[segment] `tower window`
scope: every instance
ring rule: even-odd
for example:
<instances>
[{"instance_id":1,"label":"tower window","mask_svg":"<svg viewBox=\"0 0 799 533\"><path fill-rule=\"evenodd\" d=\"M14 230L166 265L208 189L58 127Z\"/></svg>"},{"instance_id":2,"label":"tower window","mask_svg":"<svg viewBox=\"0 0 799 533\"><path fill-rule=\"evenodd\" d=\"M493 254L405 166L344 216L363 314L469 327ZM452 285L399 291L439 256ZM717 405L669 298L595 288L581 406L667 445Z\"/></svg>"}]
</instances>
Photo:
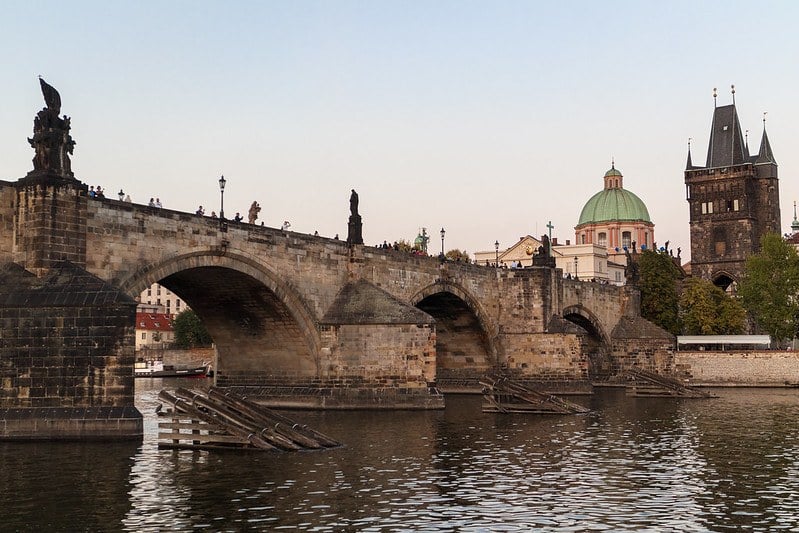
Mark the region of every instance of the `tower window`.
<instances>
[{"instance_id":1,"label":"tower window","mask_svg":"<svg viewBox=\"0 0 799 533\"><path fill-rule=\"evenodd\" d=\"M600 232L598 235L598 245L603 246L607 246L607 234L604 232Z\"/></svg>"},{"instance_id":2,"label":"tower window","mask_svg":"<svg viewBox=\"0 0 799 533\"><path fill-rule=\"evenodd\" d=\"M733 211L739 211L739 201L738 199L734 199L733 202Z\"/></svg>"}]
</instances>

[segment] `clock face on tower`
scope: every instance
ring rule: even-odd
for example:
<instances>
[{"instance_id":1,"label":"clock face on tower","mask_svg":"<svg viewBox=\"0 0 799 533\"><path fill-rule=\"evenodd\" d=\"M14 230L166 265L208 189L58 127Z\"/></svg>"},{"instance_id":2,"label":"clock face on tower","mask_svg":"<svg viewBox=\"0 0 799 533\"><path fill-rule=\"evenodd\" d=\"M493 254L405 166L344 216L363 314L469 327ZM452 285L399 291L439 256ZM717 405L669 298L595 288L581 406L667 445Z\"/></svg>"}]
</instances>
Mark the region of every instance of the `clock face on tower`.
<instances>
[{"instance_id":1,"label":"clock face on tower","mask_svg":"<svg viewBox=\"0 0 799 533\"><path fill-rule=\"evenodd\" d=\"M534 250L533 251L533 247L531 245L527 245L525 251L528 256L532 255Z\"/></svg>"}]
</instances>

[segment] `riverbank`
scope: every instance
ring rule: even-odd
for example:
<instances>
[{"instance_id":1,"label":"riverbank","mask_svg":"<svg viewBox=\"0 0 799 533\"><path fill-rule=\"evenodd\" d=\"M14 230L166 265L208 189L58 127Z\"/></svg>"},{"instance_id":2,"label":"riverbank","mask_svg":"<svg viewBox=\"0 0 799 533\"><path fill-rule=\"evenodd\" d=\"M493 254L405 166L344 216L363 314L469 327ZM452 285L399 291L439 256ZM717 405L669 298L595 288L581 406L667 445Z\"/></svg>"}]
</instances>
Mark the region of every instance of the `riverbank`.
<instances>
[{"instance_id":1,"label":"riverbank","mask_svg":"<svg viewBox=\"0 0 799 533\"><path fill-rule=\"evenodd\" d=\"M793 351L763 350L765 351L675 351L674 366L675 374L689 380L690 384L698 386L729 387L799 387L799 352Z\"/></svg>"}]
</instances>

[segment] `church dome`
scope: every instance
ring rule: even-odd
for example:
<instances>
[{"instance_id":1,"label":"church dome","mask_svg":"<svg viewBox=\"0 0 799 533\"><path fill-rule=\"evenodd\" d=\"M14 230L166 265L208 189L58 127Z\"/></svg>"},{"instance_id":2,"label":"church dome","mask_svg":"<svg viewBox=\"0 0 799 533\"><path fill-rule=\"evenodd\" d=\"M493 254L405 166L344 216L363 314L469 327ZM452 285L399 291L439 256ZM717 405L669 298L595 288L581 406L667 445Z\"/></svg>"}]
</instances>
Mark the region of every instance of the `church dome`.
<instances>
[{"instance_id":1,"label":"church dome","mask_svg":"<svg viewBox=\"0 0 799 533\"><path fill-rule=\"evenodd\" d=\"M578 226L585 224L615 221L639 221L651 223L647 207L641 199L633 193L622 188L621 183L622 174L614 166L605 173L605 188L590 198L584 207L580 215Z\"/></svg>"}]
</instances>

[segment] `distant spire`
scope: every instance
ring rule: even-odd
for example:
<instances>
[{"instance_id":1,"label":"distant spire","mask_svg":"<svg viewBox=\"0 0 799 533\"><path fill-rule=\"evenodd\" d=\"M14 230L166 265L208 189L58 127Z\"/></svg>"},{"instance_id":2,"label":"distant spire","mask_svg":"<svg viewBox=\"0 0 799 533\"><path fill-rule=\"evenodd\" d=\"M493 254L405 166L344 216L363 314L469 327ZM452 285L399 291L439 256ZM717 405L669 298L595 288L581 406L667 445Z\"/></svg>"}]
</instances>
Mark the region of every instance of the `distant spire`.
<instances>
[{"instance_id":1,"label":"distant spire","mask_svg":"<svg viewBox=\"0 0 799 533\"><path fill-rule=\"evenodd\" d=\"M797 210L796 201L794 201L794 218L792 224L791 222L791 227L793 234L795 234L799 232L799 219L797 219Z\"/></svg>"},{"instance_id":2,"label":"distant spire","mask_svg":"<svg viewBox=\"0 0 799 533\"><path fill-rule=\"evenodd\" d=\"M767 112L764 112L763 117L763 131L759 153L755 163L776 163L773 153L767 134L765 125Z\"/></svg>"},{"instance_id":3,"label":"distant spire","mask_svg":"<svg viewBox=\"0 0 799 533\"><path fill-rule=\"evenodd\" d=\"M692 163L691 150L691 146L692 138L688 137L688 153L687 157L686 170L690 170L694 168Z\"/></svg>"},{"instance_id":4,"label":"distant spire","mask_svg":"<svg viewBox=\"0 0 799 533\"><path fill-rule=\"evenodd\" d=\"M747 128L745 131L745 146L747 153L749 152L748 141L748 135L749 131Z\"/></svg>"},{"instance_id":5,"label":"distant spire","mask_svg":"<svg viewBox=\"0 0 799 533\"><path fill-rule=\"evenodd\" d=\"M717 89L715 86L713 89L714 107L717 107Z\"/></svg>"},{"instance_id":6,"label":"distant spire","mask_svg":"<svg viewBox=\"0 0 799 533\"><path fill-rule=\"evenodd\" d=\"M615 156L612 156L612 169L615 169Z\"/></svg>"},{"instance_id":7,"label":"distant spire","mask_svg":"<svg viewBox=\"0 0 799 533\"><path fill-rule=\"evenodd\" d=\"M731 85L732 101L733 105L735 105L735 88L734 84Z\"/></svg>"}]
</instances>

